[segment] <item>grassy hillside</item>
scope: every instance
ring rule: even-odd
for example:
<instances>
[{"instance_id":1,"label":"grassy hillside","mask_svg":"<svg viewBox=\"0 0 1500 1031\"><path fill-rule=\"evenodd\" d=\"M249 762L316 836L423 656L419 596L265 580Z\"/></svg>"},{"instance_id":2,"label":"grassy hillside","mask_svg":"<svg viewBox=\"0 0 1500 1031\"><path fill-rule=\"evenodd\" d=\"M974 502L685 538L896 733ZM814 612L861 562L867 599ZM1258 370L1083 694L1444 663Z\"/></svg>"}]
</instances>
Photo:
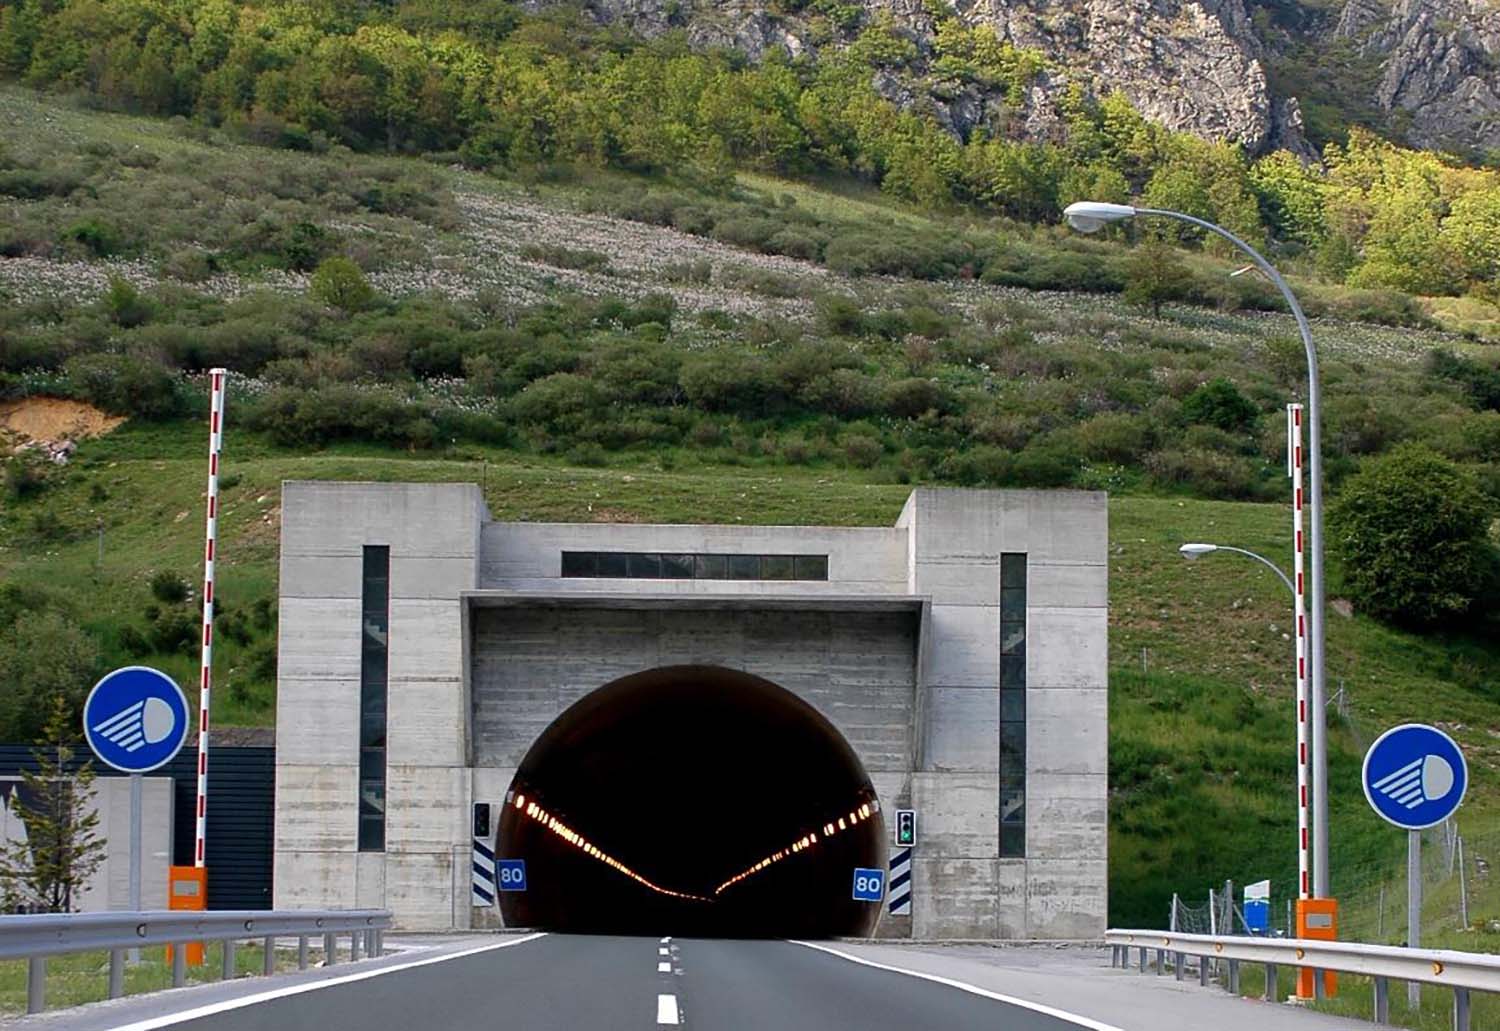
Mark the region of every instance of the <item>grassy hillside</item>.
<instances>
[{"instance_id":1,"label":"grassy hillside","mask_svg":"<svg viewBox=\"0 0 1500 1031\"><path fill-rule=\"evenodd\" d=\"M0 196L0 228L39 245L0 262L0 400L61 394L134 418L0 497L0 646L24 613L54 612L87 630L97 667L146 660L193 681L193 605L171 582L196 583L202 531L204 366L222 361L234 370L226 441L216 718L221 726L272 720L279 482L288 478L457 480L481 483L495 518L861 524L891 523L913 483L1102 488L1111 491L1112 920L1160 925L1173 891L1195 901L1223 879L1291 881L1291 645L1283 587L1261 568L1224 556L1186 564L1175 545L1200 538L1285 554L1282 405L1297 392L1299 359L1264 287L1217 256L1184 250L1185 295L1158 319L1120 302L1130 254L1122 245L1004 221L921 213L847 181L820 188L743 174L731 191L597 172L501 178L414 159L264 151L199 127L81 111L0 89L0 151L12 159L5 182L40 184L37 197ZM1475 783L1459 823L1473 838L1470 861L1500 862L1500 843L1481 834L1500 810L1500 645L1493 641L1392 631L1357 614L1329 624L1329 676L1348 703L1334 749L1335 888L1368 915L1381 878L1400 874L1402 840L1369 815L1354 779L1368 732L1407 718L1440 718L1468 749ZM1495 347L1435 329L1407 295L1342 290L1298 280L1313 309L1325 371L1329 464L1335 480L1401 440L1422 440L1475 470L1500 495L1500 415L1429 357L1450 351L1481 372L1495 364ZM312 269L332 254L355 259L375 296L345 309L309 293ZM1473 923L1500 919L1500 899L1487 877L1474 884ZM1220 379L1245 403L1219 412L1200 393ZM1481 327L1494 310L1469 300L1442 313Z\"/></svg>"}]
</instances>

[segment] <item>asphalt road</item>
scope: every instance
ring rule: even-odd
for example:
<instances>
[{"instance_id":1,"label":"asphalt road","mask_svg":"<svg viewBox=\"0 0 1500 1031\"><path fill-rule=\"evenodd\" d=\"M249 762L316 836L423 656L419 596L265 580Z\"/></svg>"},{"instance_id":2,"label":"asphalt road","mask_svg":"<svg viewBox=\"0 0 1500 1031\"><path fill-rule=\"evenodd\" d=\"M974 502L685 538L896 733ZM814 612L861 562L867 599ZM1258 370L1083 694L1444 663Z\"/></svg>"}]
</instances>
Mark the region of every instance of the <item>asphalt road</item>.
<instances>
[{"instance_id":1,"label":"asphalt road","mask_svg":"<svg viewBox=\"0 0 1500 1031\"><path fill-rule=\"evenodd\" d=\"M811 1031L984 1028L988 1031L1075 1031L1107 1025L1073 1022L965 990L854 962L812 947L786 942L549 935L425 964L340 982L338 976L360 973L357 965L333 969L331 982L312 991L292 978L265 985L272 997L230 1009L217 1002L190 1013L199 1002L180 992L159 996L154 1014L142 1010L148 999L131 1000L130 1012L116 1011L109 1025L142 1031L162 1027L194 1031L409 1029L416 1031L466 1031L473 1028L648 1031L666 1026L731 1031Z\"/></svg>"}]
</instances>

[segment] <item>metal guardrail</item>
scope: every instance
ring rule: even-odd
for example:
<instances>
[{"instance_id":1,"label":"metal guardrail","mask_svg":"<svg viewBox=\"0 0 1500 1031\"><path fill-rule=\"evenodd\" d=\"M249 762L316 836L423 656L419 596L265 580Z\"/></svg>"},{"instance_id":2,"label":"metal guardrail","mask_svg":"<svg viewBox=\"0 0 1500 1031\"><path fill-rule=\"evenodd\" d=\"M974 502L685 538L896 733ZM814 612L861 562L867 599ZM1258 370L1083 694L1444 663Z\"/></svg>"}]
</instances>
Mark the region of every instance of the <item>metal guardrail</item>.
<instances>
[{"instance_id":1,"label":"metal guardrail","mask_svg":"<svg viewBox=\"0 0 1500 1031\"><path fill-rule=\"evenodd\" d=\"M349 960L358 960L362 951L372 957L383 954L383 932L392 925L391 912L383 910L231 911L154 911L0 916L0 959L27 959L27 1013L38 1013L45 1008L46 961L48 956L87 951L109 951L108 995L111 999L123 996L126 951L146 946L172 946L172 986L179 987L186 983L186 943L220 941L224 943L221 970L223 978L235 977L235 942L246 939L263 939L264 951L263 974L274 973L276 939L297 938L298 969L308 968L310 939L321 936L327 965L338 962L338 937L350 936Z\"/></svg>"},{"instance_id":2,"label":"metal guardrail","mask_svg":"<svg viewBox=\"0 0 1500 1031\"><path fill-rule=\"evenodd\" d=\"M1198 972L1200 985L1209 983L1208 959L1222 961L1227 968L1229 992L1239 994L1239 962L1263 963L1267 975L1266 1001L1276 1002L1276 968L1282 965L1315 971L1315 982L1321 983L1320 970L1372 977L1375 1021L1383 1024L1389 1022L1389 984L1390 980L1441 986L1453 990L1453 1026L1456 1031L1470 1031L1470 991L1500 993L1500 955L1440 949L1407 948L1336 941L1185 934L1145 930L1107 930L1105 940L1112 950L1112 965L1128 968L1130 949L1139 949L1139 970L1148 969L1148 952L1155 951L1157 974L1165 973L1169 954L1178 981L1185 976L1184 956L1199 957Z\"/></svg>"}]
</instances>

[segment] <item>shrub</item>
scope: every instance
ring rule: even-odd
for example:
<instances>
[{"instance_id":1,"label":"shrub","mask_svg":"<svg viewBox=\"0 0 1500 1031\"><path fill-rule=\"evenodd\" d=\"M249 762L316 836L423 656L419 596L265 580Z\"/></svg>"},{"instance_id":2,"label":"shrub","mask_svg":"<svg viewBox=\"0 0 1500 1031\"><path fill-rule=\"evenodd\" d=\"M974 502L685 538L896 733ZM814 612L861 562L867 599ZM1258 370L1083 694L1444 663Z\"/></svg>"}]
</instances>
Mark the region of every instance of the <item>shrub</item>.
<instances>
[{"instance_id":1,"label":"shrub","mask_svg":"<svg viewBox=\"0 0 1500 1031\"><path fill-rule=\"evenodd\" d=\"M849 463L860 468L871 468L884 456L884 447L877 437L862 433L849 433L844 436L841 442L844 454Z\"/></svg>"},{"instance_id":2,"label":"shrub","mask_svg":"<svg viewBox=\"0 0 1500 1031\"><path fill-rule=\"evenodd\" d=\"M1424 447L1407 444L1391 454L1371 460L1348 481L1328 517L1332 549L1343 563L1345 584L1356 604L1376 617L1407 626L1436 626L1448 620L1471 617L1493 606L1500 594L1500 558L1487 536L1490 508L1473 475Z\"/></svg>"},{"instance_id":3,"label":"shrub","mask_svg":"<svg viewBox=\"0 0 1500 1031\"><path fill-rule=\"evenodd\" d=\"M171 570L160 570L151 577L150 588L153 597L166 604L178 604L186 601L190 588L186 580L179 574Z\"/></svg>"},{"instance_id":4,"label":"shrub","mask_svg":"<svg viewBox=\"0 0 1500 1031\"><path fill-rule=\"evenodd\" d=\"M357 312L369 306L374 299L375 294L361 270L353 261L341 256L333 256L319 263L309 282L309 294L316 300L349 313Z\"/></svg>"},{"instance_id":5,"label":"shrub","mask_svg":"<svg viewBox=\"0 0 1500 1031\"><path fill-rule=\"evenodd\" d=\"M131 282L119 276L111 276L108 287L103 298L103 305L111 320L123 328L133 328L143 325L151 318L152 308L149 302Z\"/></svg>"},{"instance_id":6,"label":"shrub","mask_svg":"<svg viewBox=\"0 0 1500 1031\"><path fill-rule=\"evenodd\" d=\"M946 389L940 384L928 379L913 377L894 381L885 390L884 407L891 414L900 418L915 418L930 411L945 412L951 408L953 399Z\"/></svg>"},{"instance_id":7,"label":"shrub","mask_svg":"<svg viewBox=\"0 0 1500 1031\"><path fill-rule=\"evenodd\" d=\"M593 271L602 271L608 267L608 255L598 251L583 249L575 249L560 245L544 244L528 244L521 249L521 255L530 260L566 269Z\"/></svg>"},{"instance_id":8,"label":"shrub","mask_svg":"<svg viewBox=\"0 0 1500 1031\"><path fill-rule=\"evenodd\" d=\"M45 460L38 454L29 450L5 458L4 484L6 496L12 500L21 500L38 495L44 491L47 485L46 467Z\"/></svg>"},{"instance_id":9,"label":"shrub","mask_svg":"<svg viewBox=\"0 0 1500 1031\"><path fill-rule=\"evenodd\" d=\"M1205 497L1225 499L1247 499L1254 496L1258 485L1255 471L1247 459L1218 451L1186 448L1179 450L1158 450L1147 455L1145 459L1146 470L1158 484L1167 487L1187 488Z\"/></svg>"},{"instance_id":10,"label":"shrub","mask_svg":"<svg viewBox=\"0 0 1500 1031\"><path fill-rule=\"evenodd\" d=\"M111 413L153 420L173 418L184 413L188 406L176 378L160 364L138 356L115 354L94 354L74 356L64 366L65 379L73 395Z\"/></svg>"},{"instance_id":11,"label":"shrub","mask_svg":"<svg viewBox=\"0 0 1500 1031\"><path fill-rule=\"evenodd\" d=\"M1182 401L1181 416L1187 423L1206 423L1227 431L1250 429L1257 417L1258 409L1228 379L1217 378L1196 389Z\"/></svg>"}]
</instances>

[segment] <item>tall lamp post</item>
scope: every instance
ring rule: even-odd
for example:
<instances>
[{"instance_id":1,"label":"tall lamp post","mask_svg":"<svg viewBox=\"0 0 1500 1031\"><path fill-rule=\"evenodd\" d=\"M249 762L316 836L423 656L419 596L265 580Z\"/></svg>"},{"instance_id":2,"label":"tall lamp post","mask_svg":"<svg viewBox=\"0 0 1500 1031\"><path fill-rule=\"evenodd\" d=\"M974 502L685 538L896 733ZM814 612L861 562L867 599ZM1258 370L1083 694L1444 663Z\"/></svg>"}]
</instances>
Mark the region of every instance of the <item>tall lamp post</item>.
<instances>
[{"instance_id":1,"label":"tall lamp post","mask_svg":"<svg viewBox=\"0 0 1500 1031\"><path fill-rule=\"evenodd\" d=\"M1313 840L1313 880L1315 897L1329 899L1329 847L1326 700L1324 665L1325 594L1324 589L1320 392L1317 358L1308 322L1296 297L1278 271L1253 247L1221 226L1181 212L1083 200L1067 206L1064 213L1073 229L1091 234L1113 223L1139 216L1165 217L1188 223L1223 238L1246 254L1261 272L1281 291L1293 315L1304 347L1308 370L1309 474L1310 612L1310 656Z\"/></svg>"}]
</instances>

